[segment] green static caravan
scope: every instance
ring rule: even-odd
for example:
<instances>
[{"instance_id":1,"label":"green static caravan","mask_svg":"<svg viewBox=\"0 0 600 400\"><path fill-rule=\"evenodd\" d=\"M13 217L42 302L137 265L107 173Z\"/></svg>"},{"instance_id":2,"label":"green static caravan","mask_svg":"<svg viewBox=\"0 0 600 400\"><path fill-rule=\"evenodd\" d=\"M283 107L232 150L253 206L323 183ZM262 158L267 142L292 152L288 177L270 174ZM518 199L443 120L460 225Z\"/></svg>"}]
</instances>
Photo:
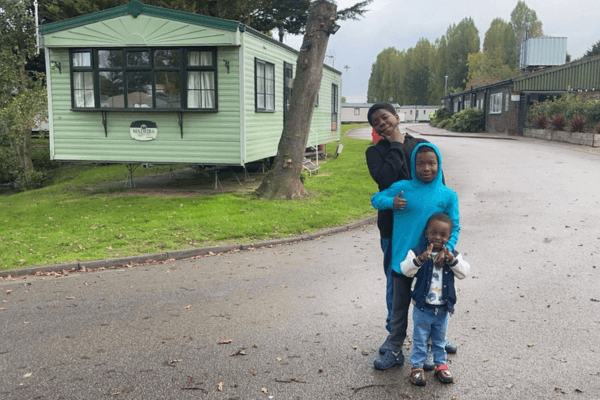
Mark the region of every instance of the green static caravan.
<instances>
[{"instance_id":1,"label":"green static caravan","mask_svg":"<svg viewBox=\"0 0 600 400\"><path fill-rule=\"evenodd\" d=\"M290 97L298 52L238 22L161 8L133 1L125 5L62 21L46 24L40 27L46 60L51 158L55 160L126 163L150 163L240 166L276 155ZM325 65L308 141L309 147L340 140L340 106L341 72Z\"/></svg>"}]
</instances>

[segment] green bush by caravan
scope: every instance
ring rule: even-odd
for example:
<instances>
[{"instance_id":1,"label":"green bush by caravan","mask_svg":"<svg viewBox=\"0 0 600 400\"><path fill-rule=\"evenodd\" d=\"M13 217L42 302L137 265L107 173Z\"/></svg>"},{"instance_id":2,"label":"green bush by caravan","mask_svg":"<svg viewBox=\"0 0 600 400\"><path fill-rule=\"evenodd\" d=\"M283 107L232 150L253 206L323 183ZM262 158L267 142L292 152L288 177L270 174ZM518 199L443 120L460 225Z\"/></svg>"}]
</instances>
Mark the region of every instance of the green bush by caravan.
<instances>
[{"instance_id":1,"label":"green bush by caravan","mask_svg":"<svg viewBox=\"0 0 600 400\"><path fill-rule=\"evenodd\" d=\"M51 159L56 160L138 164L142 163L241 166L276 155L290 99L298 52L291 48L239 22L172 10L133 1L122 6L40 26L41 42L45 50L47 77ZM316 107L312 118L308 147L340 140L340 104L341 72L325 65Z\"/></svg>"}]
</instances>

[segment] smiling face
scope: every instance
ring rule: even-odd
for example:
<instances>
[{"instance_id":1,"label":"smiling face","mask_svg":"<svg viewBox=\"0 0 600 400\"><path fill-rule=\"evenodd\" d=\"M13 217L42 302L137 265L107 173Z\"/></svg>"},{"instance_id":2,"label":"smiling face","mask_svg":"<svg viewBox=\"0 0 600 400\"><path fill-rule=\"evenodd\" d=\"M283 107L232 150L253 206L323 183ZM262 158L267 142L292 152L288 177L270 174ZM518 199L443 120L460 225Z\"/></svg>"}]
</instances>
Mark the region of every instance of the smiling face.
<instances>
[{"instance_id":1,"label":"smiling face","mask_svg":"<svg viewBox=\"0 0 600 400\"><path fill-rule=\"evenodd\" d=\"M389 111L389 110L383 108L379 109L372 114L371 120L371 124L376 133L384 138L389 139L393 131L398 128L398 126L400 119L398 115Z\"/></svg>"},{"instance_id":2,"label":"smiling face","mask_svg":"<svg viewBox=\"0 0 600 400\"><path fill-rule=\"evenodd\" d=\"M448 241L450 237L452 229L452 225L450 223L436 219L432 219L429 223L425 231L425 235L427 238L429 244L433 244L433 251L437 252L441 251L443 247Z\"/></svg>"},{"instance_id":3,"label":"smiling face","mask_svg":"<svg viewBox=\"0 0 600 400\"><path fill-rule=\"evenodd\" d=\"M437 154L433 151L419 152L416 155L416 173L418 178L427 183L433 181L437 175L438 171L438 163Z\"/></svg>"}]
</instances>

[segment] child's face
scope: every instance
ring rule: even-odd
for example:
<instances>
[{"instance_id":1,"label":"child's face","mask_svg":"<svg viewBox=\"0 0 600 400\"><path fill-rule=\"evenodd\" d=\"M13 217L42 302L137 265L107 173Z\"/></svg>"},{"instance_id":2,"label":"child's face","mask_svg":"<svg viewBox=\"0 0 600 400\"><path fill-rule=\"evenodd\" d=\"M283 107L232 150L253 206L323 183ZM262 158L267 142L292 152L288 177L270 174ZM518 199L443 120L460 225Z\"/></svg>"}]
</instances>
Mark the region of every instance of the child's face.
<instances>
[{"instance_id":1,"label":"child's face","mask_svg":"<svg viewBox=\"0 0 600 400\"><path fill-rule=\"evenodd\" d=\"M419 179L427 183L432 182L437 175L438 171L438 163L437 156L435 152L421 152L416 154L416 173Z\"/></svg>"},{"instance_id":2,"label":"child's face","mask_svg":"<svg viewBox=\"0 0 600 400\"><path fill-rule=\"evenodd\" d=\"M387 139L389 138L394 130L397 129L399 122L399 116L385 109L379 109L373 113L371 117L371 124L376 133L381 136Z\"/></svg>"},{"instance_id":3,"label":"child's face","mask_svg":"<svg viewBox=\"0 0 600 400\"><path fill-rule=\"evenodd\" d=\"M433 244L433 251L440 251L450 238L452 227L448 222L437 220L432 220L427 227L425 231L426 236L429 244Z\"/></svg>"}]
</instances>

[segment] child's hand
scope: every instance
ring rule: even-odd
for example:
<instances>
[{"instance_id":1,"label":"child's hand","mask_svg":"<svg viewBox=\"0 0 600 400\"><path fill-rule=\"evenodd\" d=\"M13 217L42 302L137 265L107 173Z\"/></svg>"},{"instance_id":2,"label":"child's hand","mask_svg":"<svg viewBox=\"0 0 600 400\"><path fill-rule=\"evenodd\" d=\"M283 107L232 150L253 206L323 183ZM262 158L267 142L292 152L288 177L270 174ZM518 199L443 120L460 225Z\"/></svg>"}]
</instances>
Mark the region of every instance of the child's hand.
<instances>
[{"instance_id":1,"label":"child's hand","mask_svg":"<svg viewBox=\"0 0 600 400\"><path fill-rule=\"evenodd\" d=\"M406 204L406 199L402 198L403 192L403 191L394 198L393 205L394 209L402 210L405 208Z\"/></svg>"},{"instance_id":2,"label":"child's hand","mask_svg":"<svg viewBox=\"0 0 600 400\"><path fill-rule=\"evenodd\" d=\"M448 248L444 246L444 252L443 250L445 263L449 264L453 264L455 261L456 260L453 254Z\"/></svg>"},{"instance_id":3,"label":"child's hand","mask_svg":"<svg viewBox=\"0 0 600 400\"><path fill-rule=\"evenodd\" d=\"M418 256L418 261L421 263L425 262L427 260L431 259L433 248L433 244L429 244L427 248L422 254Z\"/></svg>"}]
</instances>

